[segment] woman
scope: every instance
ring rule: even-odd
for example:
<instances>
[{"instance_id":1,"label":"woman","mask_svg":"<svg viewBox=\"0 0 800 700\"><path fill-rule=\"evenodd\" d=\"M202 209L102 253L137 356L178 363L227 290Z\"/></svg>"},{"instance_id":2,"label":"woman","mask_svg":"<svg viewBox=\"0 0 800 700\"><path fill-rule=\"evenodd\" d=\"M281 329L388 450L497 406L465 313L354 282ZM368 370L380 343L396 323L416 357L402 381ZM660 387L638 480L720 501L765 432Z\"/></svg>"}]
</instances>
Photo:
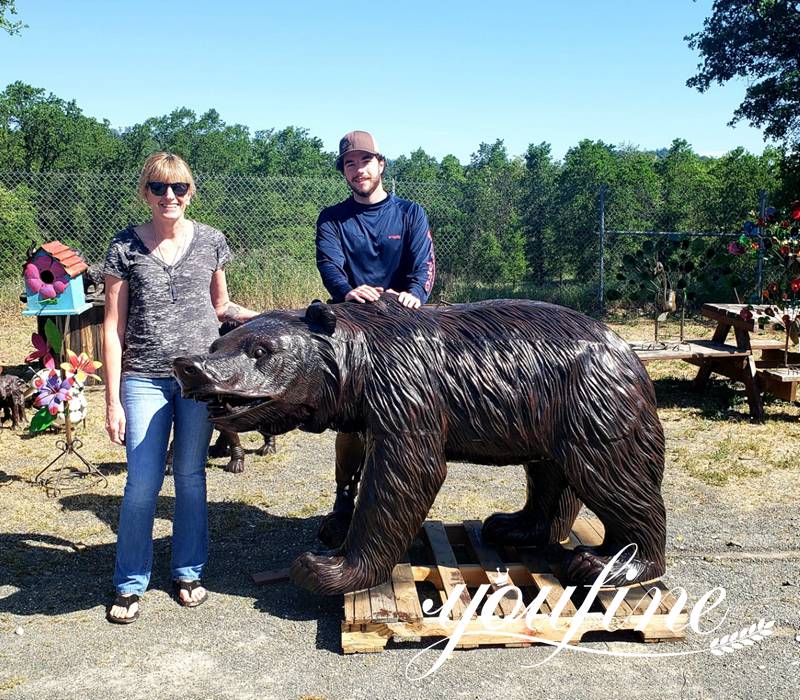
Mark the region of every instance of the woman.
<instances>
[{"instance_id":1,"label":"woman","mask_svg":"<svg viewBox=\"0 0 800 700\"><path fill-rule=\"evenodd\" d=\"M126 446L128 473L120 515L114 581L117 596L107 613L108 621L125 625L139 618L139 600L149 584L152 565L152 533L157 497L161 487L170 431L174 423L173 467L175 490L171 569L175 592L181 605L194 608L208 599L200 577L207 558L208 547L205 463L212 429L205 404L182 398L180 389L171 372L172 358L206 351L218 334L218 322L227 320L244 321L257 314L229 301L224 267L232 258L222 232L185 218L185 210L196 190L189 166L177 155L161 152L149 156L139 178L138 194L151 210L153 219L145 224L124 229L111 242L104 269L106 297L104 329L104 359L106 371L107 430L112 442Z\"/></svg>"}]
</instances>

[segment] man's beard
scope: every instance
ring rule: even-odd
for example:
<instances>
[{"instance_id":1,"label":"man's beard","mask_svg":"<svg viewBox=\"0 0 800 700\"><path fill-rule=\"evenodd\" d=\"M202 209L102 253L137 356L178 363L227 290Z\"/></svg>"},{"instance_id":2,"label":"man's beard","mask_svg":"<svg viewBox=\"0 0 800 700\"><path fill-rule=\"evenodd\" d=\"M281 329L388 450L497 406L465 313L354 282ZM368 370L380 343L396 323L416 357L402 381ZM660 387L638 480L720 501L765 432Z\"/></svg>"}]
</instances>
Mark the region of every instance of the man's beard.
<instances>
[{"instance_id":1,"label":"man's beard","mask_svg":"<svg viewBox=\"0 0 800 700\"><path fill-rule=\"evenodd\" d=\"M351 183L349 180L347 183L351 190L356 194L362 197L368 198L376 191L381 184L381 178L379 177L373 181L369 181L371 184L368 190L361 189L362 185L368 183Z\"/></svg>"}]
</instances>

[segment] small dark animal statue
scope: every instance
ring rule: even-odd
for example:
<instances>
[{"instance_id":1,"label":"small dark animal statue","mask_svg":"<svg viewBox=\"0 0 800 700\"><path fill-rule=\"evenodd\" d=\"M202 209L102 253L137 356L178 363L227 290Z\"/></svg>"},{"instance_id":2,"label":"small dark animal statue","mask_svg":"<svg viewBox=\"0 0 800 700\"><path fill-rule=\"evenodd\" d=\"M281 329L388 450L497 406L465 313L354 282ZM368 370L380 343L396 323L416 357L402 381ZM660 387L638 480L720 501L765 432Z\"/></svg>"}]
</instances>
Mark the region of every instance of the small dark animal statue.
<instances>
[{"instance_id":1,"label":"small dark animal statue","mask_svg":"<svg viewBox=\"0 0 800 700\"><path fill-rule=\"evenodd\" d=\"M649 376L628 345L601 323L568 309L533 301L503 300L413 311L385 296L376 303L313 304L304 312L273 312L258 317L214 342L208 355L178 358L173 366L186 395L210 401L212 421L236 432L258 428L277 435L296 428L317 432L330 429L353 434L351 456L337 455L337 500L320 533L337 548L320 554L304 553L292 564L292 580L313 591L330 594L360 589L385 582L419 530L445 478L447 459L494 465L525 464L528 500L519 512L493 515L484 523L484 537L491 542L551 546L567 537L582 502L592 509L606 527L602 546L563 553L562 578L575 585L592 584L613 555L631 542L637 547L635 558L606 581L611 586L651 580L665 573L665 511L660 489L664 466L664 440Z\"/></svg>"},{"instance_id":2,"label":"small dark animal statue","mask_svg":"<svg viewBox=\"0 0 800 700\"><path fill-rule=\"evenodd\" d=\"M16 430L19 426L25 422L25 400L24 396L26 389L26 383L21 379L14 375L0 375L0 409L2 409L2 421L11 420L13 430Z\"/></svg>"}]
</instances>

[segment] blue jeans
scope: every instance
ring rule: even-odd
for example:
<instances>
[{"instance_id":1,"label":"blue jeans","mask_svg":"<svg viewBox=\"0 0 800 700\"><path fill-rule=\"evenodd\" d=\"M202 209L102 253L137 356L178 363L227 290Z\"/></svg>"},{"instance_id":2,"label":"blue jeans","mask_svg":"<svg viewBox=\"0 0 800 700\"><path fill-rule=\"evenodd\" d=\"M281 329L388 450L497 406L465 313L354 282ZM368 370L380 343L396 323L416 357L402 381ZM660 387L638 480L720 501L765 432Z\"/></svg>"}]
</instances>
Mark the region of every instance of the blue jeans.
<instances>
[{"instance_id":1,"label":"blue jeans","mask_svg":"<svg viewBox=\"0 0 800 700\"><path fill-rule=\"evenodd\" d=\"M120 515L115 568L113 581L118 593L144 593L151 577L153 550L153 527L157 498L163 482L170 431L174 423L173 469L175 486L175 506L173 524L171 573L173 579L199 580L208 556L208 534L205 467L212 429L205 404L181 397L179 384L172 378L154 378L123 376L121 384L121 396L126 418L125 439L128 471Z\"/></svg>"}]
</instances>

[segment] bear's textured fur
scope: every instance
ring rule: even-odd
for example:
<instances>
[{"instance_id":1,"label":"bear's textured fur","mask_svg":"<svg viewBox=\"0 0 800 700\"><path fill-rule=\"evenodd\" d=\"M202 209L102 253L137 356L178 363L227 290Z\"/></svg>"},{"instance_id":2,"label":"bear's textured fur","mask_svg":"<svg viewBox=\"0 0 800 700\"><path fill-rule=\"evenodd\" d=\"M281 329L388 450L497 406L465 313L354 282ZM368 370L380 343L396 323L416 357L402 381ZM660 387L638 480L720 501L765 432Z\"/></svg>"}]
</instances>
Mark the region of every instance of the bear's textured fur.
<instances>
[{"instance_id":1,"label":"bear's textured fur","mask_svg":"<svg viewBox=\"0 0 800 700\"><path fill-rule=\"evenodd\" d=\"M304 312L274 312L261 315L216 341L209 354L175 360L175 370L186 394L210 402L212 420L219 426L238 431L260 429L275 435L297 428L318 432L329 428L346 434L347 440L337 440L337 500L320 533L336 549L319 554L306 553L293 562L292 580L311 590L331 594L360 589L386 581L418 532L444 480L447 459L490 465L524 464L527 477L527 501L518 513L492 515L484 524L484 537L491 541L554 547L568 534L582 502L602 520L607 535L601 547L562 553L561 577L575 585L592 583L611 557L631 542L638 548L635 557L608 582L615 586L656 578L664 573L665 511L660 489L664 466L664 440L649 376L628 345L601 323L569 309L530 300L505 300L409 310L386 294L376 303L313 304Z\"/></svg>"}]
</instances>

